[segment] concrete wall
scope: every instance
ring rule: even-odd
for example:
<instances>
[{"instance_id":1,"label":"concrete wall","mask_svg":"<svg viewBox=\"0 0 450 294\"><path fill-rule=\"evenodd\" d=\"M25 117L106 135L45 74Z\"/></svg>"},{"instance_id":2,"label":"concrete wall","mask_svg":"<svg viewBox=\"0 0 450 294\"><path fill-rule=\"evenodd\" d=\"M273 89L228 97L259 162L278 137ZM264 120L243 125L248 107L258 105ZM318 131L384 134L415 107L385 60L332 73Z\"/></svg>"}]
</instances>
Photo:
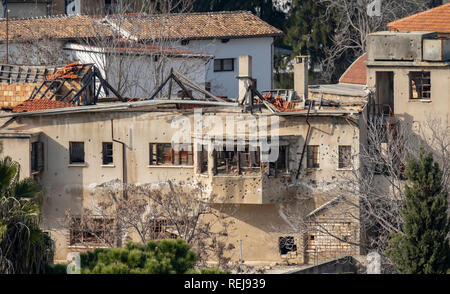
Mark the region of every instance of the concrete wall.
<instances>
[{"instance_id":1,"label":"concrete wall","mask_svg":"<svg viewBox=\"0 0 450 294\"><path fill-rule=\"evenodd\" d=\"M250 38L248 39L230 39L226 44L219 40L191 40L188 45L184 46L178 44L178 48L198 52L205 52L214 55L216 59L231 58L235 59L234 72L214 72L214 63L212 59L207 65L206 76L206 81L211 83L212 93L219 96L226 96L230 98L238 98L238 85L236 77L238 76L238 60L239 56L248 55L252 56L252 60L253 78L257 79L257 86L259 91L273 89L273 80L272 76L273 70L273 38Z\"/></svg>"},{"instance_id":2,"label":"concrete wall","mask_svg":"<svg viewBox=\"0 0 450 294\"><path fill-rule=\"evenodd\" d=\"M296 231L294 221L334 198L333 192L341 177L349 174L352 170L339 170L337 164L338 145L354 145L354 155L358 153L360 136L357 126L350 124L343 118L323 117L311 118L312 130L308 145L320 145L320 169L306 169L306 153L299 181L295 177L307 130L307 125L304 117L280 118L280 138L289 138L290 148L289 174L270 178L263 173L247 176L212 176L212 162L209 163L209 174L200 175L197 169L198 163L197 153L194 154L194 165L181 167L163 166L149 166L149 142L170 143L172 136L180 129L171 129L171 121L183 113L192 123L193 111L173 110L169 112L154 111L150 112L91 113L21 118L9 128L26 130L32 128L42 131L40 141L44 143L45 167L39 178L45 192L43 207L43 229L49 231L56 242L56 260L64 260L68 252L81 249L68 246L68 229L65 223L65 213L68 208L75 214L80 213L83 207L95 207L97 199L92 195L92 189L97 185L117 179L122 180L123 162L121 144L113 143L114 164L102 166L102 142L111 142L111 119L114 119L114 138L126 143L126 175L128 184L164 183L169 180L191 183L204 182L211 192L228 199L230 203L239 204L238 209L231 217L234 223L230 228L228 240L236 248L228 253L235 261L241 258L248 263L267 263L289 261L301 263L305 261L316 262L329 258L329 254L322 254L317 258L305 257L307 246L305 236ZM69 164L69 141L83 141L85 145L85 164ZM287 256L280 256L278 238L284 236L294 236L298 251ZM330 247L319 242L310 248L331 248L333 257L358 252L357 248L340 246ZM222 109L218 111L203 110L214 116L250 116L240 113L240 109ZM342 216L337 221L325 208L322 222L340 224ZM20 155L7 149L5 153L21 160ZM293 205L292 215L286 215L284 208ZM355 158L355 169L360 163Z\"/></svg>"}]
</instances>

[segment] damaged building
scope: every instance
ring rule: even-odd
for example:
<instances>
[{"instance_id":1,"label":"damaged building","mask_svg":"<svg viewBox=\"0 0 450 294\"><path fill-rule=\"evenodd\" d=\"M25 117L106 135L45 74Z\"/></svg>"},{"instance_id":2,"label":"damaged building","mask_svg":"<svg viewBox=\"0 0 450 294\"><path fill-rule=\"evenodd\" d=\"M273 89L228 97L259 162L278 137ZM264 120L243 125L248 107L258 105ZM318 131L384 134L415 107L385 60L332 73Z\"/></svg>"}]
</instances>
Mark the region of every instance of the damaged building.
<instances>
[{"instance_id":1,"label":"damaged building","mask_svg":"<svg viewBox=\"0 0 450 294\"><path fill-rule=\"evenodd\" d=\"M147 99L103 102L82 104L45 97L30 99L1 114L2 126L0 134L5 154L10 156L22 166L21 178L32 177L38 180L44 188L42 228L50 234L56 245L55 261L63 261L69 252L83 251L103 246L91 238L76 238L76 229L65 225L66 210L81 214L84 208L94 205L91 188L115 180L130 184L173 182L202 183L218 204L237 206L236 212L228 216L234 221L228 231L228 241L235 247L227 253L233 261L243 261L249 264L263 264L283 262L312 264L338 257L360 254L360 249L351 242L357 243L361 234L356 210L350 214L342 213L341 206L345 204L336 200L335 190L340 178L357 170L360 164L358 156L360 143L364 141L363 121L368 93L363 87L340 84L333 86L313 87L308 92L307 57L297 57L295 67L295 90L277 90L260 92L256 89L251 56L240 56L239 61L239 96L235 99L220 98L203 89L175 70ZM181 128L173 128L172 122L181 116L184 120L182 127L194 126L199 110L202 114L201 131L189 132L190 142L186 151L175 151L172 139ZM170 88L179 82L186 92L199 90L204 97L180 96L169 89L170 95L158 98L157 93L165 87ZM272 161L263 159L265 152L262 143L275 140L279 143L270 148L279 155ZM222 130L238 130L227 134L232 144L221 149L213 148L219 144L224 144ZM271 121L269 135L260 133L260 120ZM168 229L161 223L153 229L159 231ZM211 118L217 125L213 128L205 122ZM106 223L99 222L99 230L106 227ZM256 149L249 147L257 141ZM328 234L330 229L338 238ZM61 70L52 74L61 75ZM94 90L84 96L93 95Z\"/></svg>"}]
</instances>

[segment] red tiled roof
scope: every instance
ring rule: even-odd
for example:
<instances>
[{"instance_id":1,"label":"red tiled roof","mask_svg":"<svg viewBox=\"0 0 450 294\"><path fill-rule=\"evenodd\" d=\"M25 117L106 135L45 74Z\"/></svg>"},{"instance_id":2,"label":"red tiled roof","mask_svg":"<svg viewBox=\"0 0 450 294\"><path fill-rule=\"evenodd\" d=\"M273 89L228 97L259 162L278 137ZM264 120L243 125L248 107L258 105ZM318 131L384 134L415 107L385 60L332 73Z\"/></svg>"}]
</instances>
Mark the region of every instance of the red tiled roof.
<instances>
[{"instance_id":1,"label":"red tiled roof","mask_svg":"<svg viewBox=\"0 0 450 294\"><path fill-rule=\"evenodd\" d=\"M341 77L339 81L341 83L355 84L359 84L366 85L367 83L367 67L365 63L365 62L367 58L367 54L364 54L358 58L346 71Z\"/></svg>"},{"instance_id":2,"label":"red tiled roof","mask_svg":"<svg viewBox=\"0 0 450 294\"><path fill-rule=\"evenodd\" d=\"M409 16L389 23L387 26L390 31L426 31L442 33L450 33L450 2L432 9Z\"/></svg>"},{"instance_id":3,"label":"red tiled roof","mask_svg":"<svg viewBox=\"0 0 450 294\"><path fill-rule=\"evenodd\" d=\"M45 99L37 99L33 100L27 100L16 106L12 107L12 112L18 113L22 112L26 112L39 111L53 109L71 107L76 107L75 105L65 102L53 100Z\"/></svg>"}]
</instances>

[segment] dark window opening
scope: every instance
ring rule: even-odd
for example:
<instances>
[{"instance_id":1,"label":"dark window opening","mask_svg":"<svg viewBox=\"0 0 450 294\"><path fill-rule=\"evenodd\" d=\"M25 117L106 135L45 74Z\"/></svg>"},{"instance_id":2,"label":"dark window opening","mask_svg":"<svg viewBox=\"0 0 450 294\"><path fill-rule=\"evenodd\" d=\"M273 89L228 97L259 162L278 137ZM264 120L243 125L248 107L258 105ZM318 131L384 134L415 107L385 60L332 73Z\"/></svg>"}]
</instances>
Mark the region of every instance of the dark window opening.
<instances>
[{"instance_id":1,"label":"dark window opening","mask_svg":"<svg viewBox=\"0 0 450 294\"><path fill-rule=\"evenodd\" d=\"M103 165L109 165L113 164L113 146L112 142L103 142L102 145L102 161Z\"/></svg>"},{"instance_id":2,"label":"dark window opening","mask_svg":"<svg viewBox=\"0 0 450 294\"><path fill-rule=\"evenodd\" d=\"M280 253L281 255L285 255L289 253L290 252L297 252L297 246L295 243L294 237L292 236L288 236L286 237L279 237L279 247Z\"/></svg>"},{"instance_id":3,"label":"dark window opening","mask_svg":"<svg viewBox=\"0 0 450 294\"><path fill-rule=\"evenodd\" d=\"M172 239L177 239L179 235L175 234L176 226L167 220L161 219L154 219L156 220L152 220L152 222L150 230L150 238L151 240Z\"/></svg>"},{"instance_id":4,"label":"dark window opening","mask_svg":"<svg viewBox=\"0 0 450 294\"><path fill-rule=\"evenodd\" d=\"M85 163L85 157L84 146L84 142L70 142L69 145L70 160L70 164L83 163Z\"/></svg>"},{"instance_id":5,"label":"dark window opening","mask_svg":"<svg viewBox=\"0 0 450 294\"><path fill-rule=\"evenodd\" d=\"M76 217L71 220L70 227L70 236L69 241L70 245L94 245L109 244L113 244L113 224L114 222L112 218L92 217L83 219L80 217Z\"/></svg>"},{"instance_id":6,"label":"dark window opening","mask_svg":"<svg viewBox=\"0 0 450 294\"><path fill-rule=\"evenodd\" d=\"M219 72L234 71L234 60L233 58L230 58L226 59L215 59L214 62L214 72Z\"/></svg>"},{"instance_id":7,"label":"dark window opening","mask_svg":"<svg viewBox=\"0 0 450 294\"><path fill-rule=\"evenodd\" d=\"M431 99L431 79L430 72L410 72L409 76L410 84L410 99Z\"/></svg>"},{"instance_id":8,"label":"dark window opening","mask_svg":"<svg viewBox=\"0 0 450 294\"><path fill-rule=\"evenodd\" d=\"M315 146L309 145L311 146L307 146L307 168L318 168L320 167L319 160L319 146Z\"/></svg>"},{"instance_id":9,"label":"dark window opening","mask_svg":"<svg viewBox=\"0 0 450 294\"><path fill-rule=\"evenodd\" d=\"M30 146L32 147L31 154L31 168L32 172L39 172L43 171L44 167L44 151L43 142L35 142Z\"/></svg>"},{"instance_id":10,"label":"dark window opening","mask_svg":"<svg viewBox=\"0 0 450 294\"><path fill-rule=\"evenodd\" d=\"M191 42L188 40L181 40L181 45L186 46Z\"/></svg>"},{"instance_id":11,"label":"dark window opening","mask_svg":"<svg viewBox=\"0 0 450 294\"><path fill-rule=\"evenodd\" d=\"M288 173L289 171L289 147L287 146L279 146L279 152L278 159L274 162L269 162L269 175L271 176L275 176L281 172L282 173Z\"/></svg>"},{"instance_id":12,"label":"dark window opening","mask_svg":"<svg viewBox=\"0 0 450 294\"><path fill-rule=\"evenodd\" d=\"M190 166L193 165L193 154L192 145L183 146L179 146L179 148L175 148L179 151L175 151L170 143L150 143L149 146L150 160L149 165L175 165L177 166L186 165Z\"/></svg>"},{"instance_id":13,"label":"dark window opening","mask_svg":"<svg viewBox=\"0 0 450 294\"><path fill-rule=\"evenodd\" d=\"M198 154L199 154L200 169L200 173L202 173L203 174L208 172L208 150L207 150L204 145L202 149Z\"/></svg>"},{"instance_id":14,"label":"dark window opening","mask_svg":"<svg viewBox=\"0 0 450 294\"><path fill-rule=\"evenodd\" d=\"M339 146L339 168L351 168L352 166L351 150L351 146Z\"/></svg>"},{"instance_id":15,"label":"dark window opening","mask_svg":"<svg viewBox=\"0 0 450 294\"><path fill-rule=\"evenodd\" d=\"M216 174L238 174L239 172L237 151L219 151L215 151L215 166ZM236 146L235 149L236 150Z\"/></svg>"}]
</instances>

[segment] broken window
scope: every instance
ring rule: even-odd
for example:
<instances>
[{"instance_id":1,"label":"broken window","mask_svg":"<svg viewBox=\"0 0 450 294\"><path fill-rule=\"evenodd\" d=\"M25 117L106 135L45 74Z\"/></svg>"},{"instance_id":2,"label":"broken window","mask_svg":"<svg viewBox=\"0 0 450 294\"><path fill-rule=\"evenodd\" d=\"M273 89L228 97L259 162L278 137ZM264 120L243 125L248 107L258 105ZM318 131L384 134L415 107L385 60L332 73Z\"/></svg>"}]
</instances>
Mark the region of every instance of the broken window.
<instances>
[{"instance_id":1,"label":"broken window","mask_svg":"<svg viewBox=\"0 0 450 294\"><path fill-rule=\"evenodd\" d=\"M279 146L279 152L278 159L274 162L269 162L269 175L274 176L275 176L281 172L282 173L288 173L289 171L289 146Z\"/></svg>"},{"instance_id":2,"label":"broken window","mask_svg":"<svg viewBox=\"0 0 450 294\"><path fill-rule=\"evenodd\" d=\"M297 247L293 236L287 236L285 237L279 237L279 247L280 253L281 255L285 255L289 253L290 252L297 252Z\"/></svg>"},{"instance_id":3,"label":"broken window","mask_svg":"<svg viewBox=\"0 0 450 294\"><path fill-rule=\"evenodd\" d=\"M235 71L234 70L234 60L233 58L230 58L226 59L215 59L214 62L214 72Z\"/></svg>"},{"instance_id":4,"label":"broken window","mask_svg":"<svg viewBox=\"0 0 450 294\"><path fill-rule=\"evenodd\" d=\"M71 164L85 163L85 157L84 146L84 142L69 142L70 163Z\"/></svg>"},{"instance_id":5,"label":"broken window","mask_svg":"<svg viewBox=\"0 0 450 294\"><path fill-rule=\"evenodd\" d=\"M71 246L76 245L92 245L113 244L113 218L91 217L76 217L71 219L70 228L70 232L69 243Z\"/></svg>"},{"instance_id":6,"label":"broken window","mask_svg":"<svg viewBox=\"0 0 450 294\"><path fill-rule=\"evenodd\" d=\"M200 173L207 173L208 171L208 152L207 147L206 149L204 145L202 149L202 150L198 152L198 156L200 167Z\"/></svg>"},{"instance_id":7,"label":"broken window","mask_svg":"<svg viewBox=\"0 0 450 294\"><path fill-rule=\"evenodd\" d=\"M238 151L238 147L234 146L234 151L214 151L215 168L216 174L237 174L249 172L259 171L261 167L260 152L259 146L256 151L251 150L249 146L245 146L243 151Z\"/></svg>"},{"instance_id":8,"label":"broken window","mask_svg":"<svg viewBox=\"0 0 450 294\"><path fill-rule=\"evenodd\" d=\"M193 155L192 144L177 148L180 151L175 151L170 143L150 143L149 146L150 160L149 165L186 165L190 166L193 165Z\"/></svg>"},{"instance_id":9,"label":"broken window","mask_svg":"<svg viewBox=\"0 0 450 294\"><path fill-rule=\"evenodd\" d=\"M112 142L103 142L102 145L102 161L103 165L108 165L113 164L113 146Z\"/></svg>"},{"instance_id":10,"label":"broken window","mask_svg":"<svg viewBox=\"0 0 450 294\"><path fill-rule=\"evenodd\" d=\"M152 240L169 239L177 239L179 235L175 234L176 226L171 223L167 220L161 219L154 219L156 220L152 220L152 222L150 230L150 239Z\"/></svg>"},{"instance_id":11,"label":"broken window","mask_svg":"<svg viewBox=\"0 0 450 294\"><path fill-rule=\"evenodd\" d=\"M320 167L319 162L319 146L314 146L311 145L307 146L307 168L318 168Z\"/></svg>"},{"instance_id":12,"label":"broken window","mask_svg":"<svg viewBox=\"0 0 450 294\"><path fill-rule=\"evenodd\" d=\"M352 168L351 148L351 147L352 146L339 146L339 155L338 153L339 160L338 167L341 168Z\"/></svg>"},{"instance_id":13,"label":"broken window","mask_svg":"<svg viewBox=\"0 0 450 294\"><path fill-rule=\"evenodd\" d=\"M431 79L430 72L410 72L409 74L410 86L410 99L431 99Z\"/></svg>"},{"instance_id":14,"label":"broken window","mask_svg":"<svg viewBox=\"0 0 450 294\"><path fill-rule=\"evenodd\" d=\"M44 167L44 151L43 142L33 142L31 146L31 171L34 172L39 172L43 171Z\"/></svg>"}]
</instances>

